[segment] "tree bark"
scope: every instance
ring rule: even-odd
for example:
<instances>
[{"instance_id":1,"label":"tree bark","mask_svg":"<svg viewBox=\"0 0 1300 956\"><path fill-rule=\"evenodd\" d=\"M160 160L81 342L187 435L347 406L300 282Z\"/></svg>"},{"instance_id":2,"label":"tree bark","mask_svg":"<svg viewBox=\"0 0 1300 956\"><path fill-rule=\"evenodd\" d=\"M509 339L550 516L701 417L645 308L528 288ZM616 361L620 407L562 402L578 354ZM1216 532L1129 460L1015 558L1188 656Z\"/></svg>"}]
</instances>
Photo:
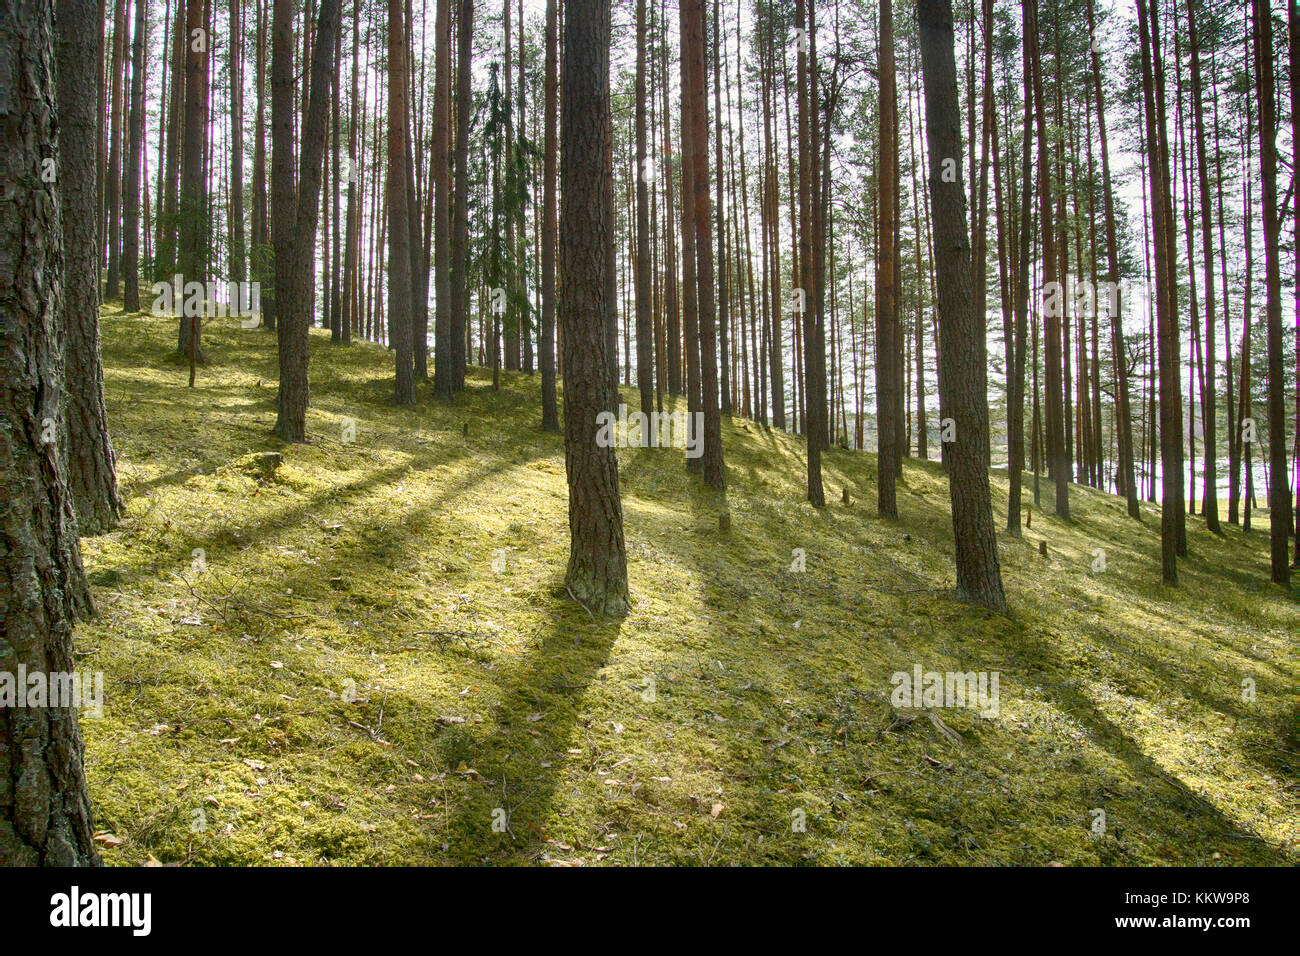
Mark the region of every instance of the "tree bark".
<instances>
[{"instance_id":1,"label":"tree bark","mask_svg":"<svg viewBox=\"0 0 1300 956\"><path fill-rule=\"evenodd\" d=\"M450 401L453 393L451 350L450 202L451 192L448 137L450 124L450 7L453 0L438 0L436 18L435 104L433 128L433 163L435 176L428 185L434 196L434 269L436 302L435 307L435 361L434 396Z\"/></svg>"},{"instance_id":2,"label":"tree bark","mask_svg":"<svg viewBox=\"0 0 1300 956\"><path fill-rule=\"evenodd\" d=\"M329 85L340 7L339 0L321 0L310 69L309 102L302 129L297 185L293 180L293 12L290 0L275 0L272 63L272 187L275 212L273 222L278 310L277 340L280 378L275 433L286 442L306 441L305 418L309 400L308 369L311 314L311 287L323 163L328 125Z\"/></svg>"},{"instance_id":3,"label":"tree bark","mask_svg":"<svg viewBox=\"0 0 1300 956\"><path fill-rule=\"evenodd\" d=\"M878 158L878 207L876 282L876 403L878 516L897 519L896 475L900 459L897 435L898 380L900 376L896 352L897 334L896 242L898 211L898 124L892 0L879 0L879 70L880 124Z\"/></svg>"},{"instance_id":4,"label":"tree bark","mask_svg":"<svg viewBox=\"0 0 1300 956\"><path fill-rule=\"evenodd\" d=\"M103 395L103 376L99 340L99 256L97 164L102 59L96 9L82 0L58 0L55 45L56 54L59 137L57 180L61 204L65 267L61 315L64 338L64 379L68 384L62 424L69 494L81 536L98 535L114 528L124 509L118 493L114 454L110 440Z\"/></svg>"},{"instance_id":5,"label":"tree bark","mask_svg":"<svg viewBox=\"0 0 1300 956\"><path fill-rule=\"evenodd\" d=\"M6 202L0 202L0 417L5 423L5 440L0 443L0 492L6 505L0 525L0 606L7 613L0 639L0 666L5 672L73 673L73 622L93 607L81 564L76 522L57 430L50 441L44 439L61 418L64 401L62 277L65 273L63 230L56 184L32 173L59 152L54 61L53 5L47 0L12 0L6 4L0 40L4 108L0 115L7 148L0 157L0 176L6 183ZM76 707L0 707L0 865L96 865L92 812L83 769L83 746ZM95 222L99 215L92 188L84 192L83 218ZM78 41L97 44L97 32L78 30ZM98 82L90 82L81 95L97 100ZM96 69L97 56L85 58L88 69ZM78 243L84 243L86 230L78 227ZM83 3L93 19L95 7Z\"/></svg>"},{"instance_id":6,"label":"tree bark","mask_svg":"<svg viewBox=\"0 0 1300 956\"><path fill-rule=\"evenodd\" d=\"M1273 30L1270 4L1265 0L1253 0L1256 77L1256 93L1260 106L1259 123L1265 253L1266 325L1268 380L1269 457L1270 559L1273 583L1289 585L1289 536L1291 529L1291 509L1286 442L1287 422L1284 398L1283 346L1281 316L1280 238L1281 216L1277 198L1276 100L1275 95Z\"/></svg>"},{"instance_id":7,"label":"tree bark","mask_svg":"<svg viewBox=\"0 0 1300 956\"><path fill-rule=\"evenodd\" d=\"M955 41L951 0L918 0L920 48L924 86L934 240L934 265L939 307L940 354L945 411L954 419L957 440L949 443L949 485L956 550L957 593L960 598L996 611L1006 611L993 523L988 468L990 433L987 407L984 311L976 301L962 172L962 147L954 47Z\"/></svg>"},{"instance_id":8,"label":"tree bark","mask_svg":"<svg viewBox=\"0 0 1300 956\"><path fill-rule=\"evenodd\" d=\"M565 453L569 492L570 556L565 583L571 595L593 614L621 616L629 611L625 547L615 448L598 442L597 415L606 408L609 394L604 335L607 313L615 305L607 300L606 247L613 224L608 218L605 203L606 182L612 177L605 146L608 119L611 19L609 0L568 0L564 28L564 57L560 180L559 268L564 280L558 302L564 354Z\"/></svg>"},{"instance_id":9,"label":"tree bark","mask_svg":"<svg viewBox=\"0 0 1300 956\"><path fill-rule=\"evenodd\" d=\"M145 79L144 36L146 28L146 11L145 0L136 0L135 24L132 49L131 87L123 217L124 223L122 258L122 272L124 280L123 310L132 313L140 311L139 278L141 168L143 154Z\"/></svg>"}]
</instances>

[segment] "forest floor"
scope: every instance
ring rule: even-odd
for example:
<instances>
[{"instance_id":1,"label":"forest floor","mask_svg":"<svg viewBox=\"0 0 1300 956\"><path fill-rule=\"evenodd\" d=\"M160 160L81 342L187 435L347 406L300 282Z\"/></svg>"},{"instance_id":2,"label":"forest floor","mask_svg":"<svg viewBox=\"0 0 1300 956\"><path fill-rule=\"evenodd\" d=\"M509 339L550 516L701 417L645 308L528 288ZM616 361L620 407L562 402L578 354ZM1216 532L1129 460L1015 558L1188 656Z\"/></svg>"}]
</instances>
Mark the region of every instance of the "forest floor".
<instances>
[{"instance_id":1,"label":"forest floor","mask_svg":"<svg viewBox=\"0 0 1300 956\"><path fill-rule=\"evenodd\" d=\"M453 406L436 403L423 383L416 408L392 405L392 355L379 345L330 346L326 332L312 330L310 444L285 446L272 436L277 377L274 334L219 319L204 330L208 360L193 391L175 354L175 322L105 306L102 333L109 417L128 514L115 532L82 541L99 617L77 628L79 668L104 671L104 716L82 720L101 850L107 863L320 865L493 863L608 864L1293 864L1300 862L1295 595L1268 583L1267 513L1257 511L1255 531L1212 536L1192 517L1180 588L1159 585L1159 512L1144 503L1140 525L1127 518L1121 499L1071 485L1071 522L1037 509L1022 539L999 535L1009 618L956 602L947 484L938 462L906 461L897 522L875 517L874 455L836 450L823 457L828 507L806 504L802 442L735 418L723 424L729 490L717 495L685 472L680 449L619 450L633 611L624 621L596 621L566 595L567 499L562 438L540 431L539 377L503 372L500 392L478 368ZM924 671L998 673L998 714L893 707L891 674ZM1006 480L994 476L996 524L1005 523ZM269 478L256 455L271 450L284 460ZM807 570L791 570L800 547Z\"/></svg>"}]
</instances>

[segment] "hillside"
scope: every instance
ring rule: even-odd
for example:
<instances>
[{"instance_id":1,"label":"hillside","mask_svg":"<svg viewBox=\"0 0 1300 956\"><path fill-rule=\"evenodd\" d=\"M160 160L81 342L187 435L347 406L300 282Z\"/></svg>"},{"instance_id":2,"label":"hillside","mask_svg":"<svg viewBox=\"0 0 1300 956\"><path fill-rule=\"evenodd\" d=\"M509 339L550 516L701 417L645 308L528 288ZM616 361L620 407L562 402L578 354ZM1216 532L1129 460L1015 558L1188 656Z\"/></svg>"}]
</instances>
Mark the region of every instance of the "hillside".
<instances>
[{"instance_id":1,"label":"hillside","mask_svg":"<svg viewBox=\"0 0 1300 956\"><path fill-rule=\"evenodd\" d=\"M999 539L1010 619L955 603L946 479L937 463L906 462L898 523L875 518L874 455L836 450L824 457L828 507L805 504L801 441L736 420L723 424L729 484L725 500L686 475L680 450L619 451L634 612L623 622L594 621L562 588L568 546L563 442L539 430L538 380L504 372L500 394L478 369L456 405L392 406L392 356L379 346L330 347L326 332L312 331L311 445L284 446L270 435L276 391L275 335L219 321L205 331L210 364L187 390L171 322L105 307L103 329L106 395L128 516L116 532L82 542L100 616L77 630L80 667L105 672L105 716L84 721L89 782L107 862L303 865L492 863L619 864L1295 864L1297 852L1296 598L1269 584L1267 522L1217 538L1189 519L1190 553L1177 591L1160 588L1158 511L1144 504L1141 527L1126 518L1121 500L1074 486L1069 524L1036 510L1023 540ZM999 716L893 708L891 674L925 670L999 672ZM994 483L996 523L1004 522L1005 483ZM284 456L269 478L257 452ZM806 549L806 571L790 570L796 548ZM1105 834L1092 832L1097 807L1105 811ZM1254 680L1256 700L1243 701L1243 679ZM342 441L346 418L355 420L355 442Z\"/></svg>"}]
</instances>

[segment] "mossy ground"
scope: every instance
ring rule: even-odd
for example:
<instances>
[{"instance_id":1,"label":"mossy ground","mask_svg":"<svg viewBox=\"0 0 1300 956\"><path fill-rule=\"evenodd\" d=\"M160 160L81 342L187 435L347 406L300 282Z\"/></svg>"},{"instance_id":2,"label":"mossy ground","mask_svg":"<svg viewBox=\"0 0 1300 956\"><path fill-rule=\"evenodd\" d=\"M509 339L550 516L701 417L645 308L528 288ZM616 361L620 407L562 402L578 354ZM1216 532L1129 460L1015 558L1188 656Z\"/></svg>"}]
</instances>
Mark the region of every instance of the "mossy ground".
<instances>
[{"instance_id":1,"label":"mossy ground","mask_svg":"<svg viewBox=\"0 0 1300 956\"><path fill-rule=\"evenodd\" d=\"M500 393L477 371L455 405L392 406L392 355L376 345L334 346L312 331L310 444L285 446L272 437L276 383L274 335L219 321L205 329L209 360L192 391L174 354L174 323L108 307L103 322L107 403L128 515L115 532L82 542L100 616L77 630L80 666L105 672L105 716L84 721L89 779L107 862L310 865L495 863L676 864L1294 864L1297 860L1296 597L1268 583L1266 521L1214 538L1193 518L1180 588L1159 586L1158 511L1144 504L1142 525L1129 520L1119 499L1073 486L1071 523L1037 510L1023 539L999 537L1009 619L955 602L946 479L937 463L906 462L897 523L875 518L874 455L836 450L823 458L830 505L819 511L805 503L801 441L736 419L723 424L729 484L725 499L686 474L680 450L619 450L633 611L623 622L595 621L563 591L568 539L562 439L541 431L537 378L503 373ZM1000 672L1000 716L942 710L958 744L926 718L890 707L891 673L925 670ZM244 457L268 449L284 454L274 480L261 482ZM1006 482L994 481L998 527L1004 521ZM806 549L806 572L791 572L793 548ZM356 420L356 442L341 441L344 418ZM1106 811L1104 836L1092 833L1095 807ZM1243 701L1243 679L1255 680L1256 700ZM1093 572L1095 548L1105 549L1106 570Z\"/></svg>"}]
</instances>

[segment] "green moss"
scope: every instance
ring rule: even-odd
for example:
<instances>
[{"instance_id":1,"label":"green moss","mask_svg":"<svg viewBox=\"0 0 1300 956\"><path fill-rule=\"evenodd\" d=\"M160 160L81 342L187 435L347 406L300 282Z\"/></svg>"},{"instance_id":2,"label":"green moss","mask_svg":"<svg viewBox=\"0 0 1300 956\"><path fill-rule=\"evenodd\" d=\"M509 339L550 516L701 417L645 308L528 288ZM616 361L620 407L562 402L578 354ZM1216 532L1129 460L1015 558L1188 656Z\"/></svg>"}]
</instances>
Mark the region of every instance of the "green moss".
<instances>
[{"instance_id":1,"label":"green moss","mask_svg":"<svg viewBox=\"0 0 1300 956\"><path fill-rule=\"evenodd\" d=\"M1010 619L955 603L946 479L937 463L906 462L898 523L874 518L875 456L835 450L824 457L828 508L806 505L800 441L736 419L723 425L730 486L724 499L686 475L680 450L619 451L633 611L623 622L596 621L566 597L567 499L561 438L541 432L537 379L505 372L500 393L477 371L455 404L391 405L391 355L378 346L333 347L313 330L310 444L284 446L274 438L275 337L219 321L205 330L209 358L193 390L172 357L172 322L104 310L106 390L127 516L117 531L82 543L100 615L77 632L80 666L105 671L105 716L83 721L98 828L123 840L103 850L108 863L295 864L536 863L1103 864L1294 863L1297 857L1295 596L1268 585L1266 524L1214 538L1194 519L1179 589L1158 586L1158 512L1145 504L1141 526L1127 519L1120 499L1073 487L1071 523L1037 511L1023 539L1000 539ZM892 708L890 675L920 663L926 670L1000 672L1000 715L942 710L957 744L921 713ZM1106 835L1091 833L1094 807L1106 810ZM1006 483L995 479L994 508L1005 513ZM806 572L791 571L793 549L806 550ZM1094 548L1106 550L1106 571L1091 571ZM1242 701L1242 679L1254 679L1258 699ZM279 452L283 461L267 472L262 452ZM731 531L718 532L717 514L730 510Z\"/></svg>"}]
</instances>

